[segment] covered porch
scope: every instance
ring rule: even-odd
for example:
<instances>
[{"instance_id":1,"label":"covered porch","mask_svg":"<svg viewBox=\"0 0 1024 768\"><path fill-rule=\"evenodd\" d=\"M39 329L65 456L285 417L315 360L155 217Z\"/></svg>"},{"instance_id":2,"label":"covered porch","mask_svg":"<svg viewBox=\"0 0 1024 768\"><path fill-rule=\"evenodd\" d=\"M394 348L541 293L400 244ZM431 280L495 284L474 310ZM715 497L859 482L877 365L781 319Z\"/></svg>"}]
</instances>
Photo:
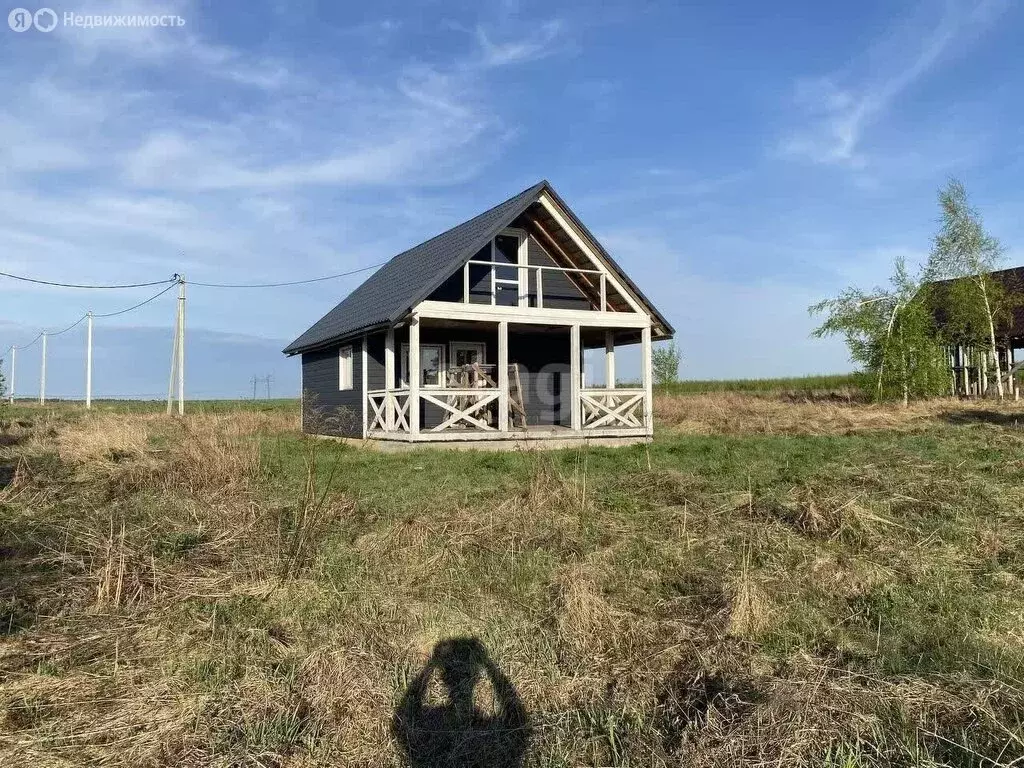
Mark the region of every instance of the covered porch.
<instances>
[{"instance_id":1,"label":"covered porch","mask_svg":"<svg viewBox=\"0 0 1024 768\"><path fill-rule=\"evenodd\" d=\"M577 313L561 322L549 315L541 321L529 314L496 319L430 316L417 312L405 325L387 330L380 353L380 376L365 385L364 434L369 439L409 443L554 442L561 444L604 439L611 444L646 441L652 436L651 328L647 318L623 313L590 313L585 323ZM616 380L616 348L631 344L641 345L640 383L624 386ZM600 386L584 380L584 350L599 349L604 376ZM373 370L373 359L362 370Z\"/></svg>"}]
</instances>

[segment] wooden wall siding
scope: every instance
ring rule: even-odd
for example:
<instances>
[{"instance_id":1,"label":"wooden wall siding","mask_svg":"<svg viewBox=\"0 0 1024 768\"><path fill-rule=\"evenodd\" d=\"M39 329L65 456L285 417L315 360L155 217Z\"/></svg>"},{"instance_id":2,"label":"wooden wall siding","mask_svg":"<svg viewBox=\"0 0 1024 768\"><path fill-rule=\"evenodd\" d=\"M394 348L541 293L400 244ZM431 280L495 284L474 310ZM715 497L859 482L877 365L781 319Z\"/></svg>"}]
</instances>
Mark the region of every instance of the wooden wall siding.
<instances>
[{"instance_id":1,"label":"wooden wall siding","mask_svg":"<svg viewBox=\"0 0 1024 768\"><path fill-rule=\"evenodd\" d=\"M544 307L549 308L586 310L593 308L592 303L565 273L546 271L542 279L544 292ZM470 265L470 304L491 304L490 273L488 267ZM429 296L429 300L459 302L463 300L463 269L459 268L456 272L447 278L444 283ZM530 235L528 239L528 263L532 265L555 266L566 266L558 264L534 236ZM536 306L537 281L535 270L529 270L527 291L529 296L529 306Z\"/></svg>"},{"instance_id":2,"label":"wooden wall siding","mask_svg":"<svg viewBox=\"0 0 1024 768\"><path fill-rule=\"evenodd\" d=\"M593 307L590 301L570 278L564 272L545 271L542 280L544 296L543 304L545 308L588 310ZM528 239L528 263L532 265L560 266L549 254L534 236L530 235ZM530 306L536 306L537 283L535 270L529 270L529 283L528 290Z\"/></svg>"},{"instance_id":3,"label":"wooden wall siding","mask_svg":"<svg viewBox=\"0 0 1024 768\"><path fill-rule=\"evenodd\" d=\"M382 332L375 334L369 334L368 339L367 370L368 368L367 385L369 390L378 390L386 388L385 364L386 333Z\"/></svg>"},{"instance_id":4,"label":"wooden wall siding","mask_svg":"<svg viewBox=\"0 0 1024 768\"><path fill-rule=\"evenodd\" d=\"M538 332L509 330L509 361L519 365L528 425L560 425L568 427L570 423L569 384L569 369L570 337L568 328Z\"/></svg>"},{"instance_id":5,"label":"wooden wall siding","mask_svg":"<svg viewBox=\"0 0 1024 768\"><path fill-rule=\"evenodd\" d=\"M351 342L353 349L353 389L339 391L339 349L349 343L302 354L303 416L303 427L306 432L351 437L362 437L362 409L364 405L361 386L362 380L361 336Z\"/></svg>"}]
</instances>

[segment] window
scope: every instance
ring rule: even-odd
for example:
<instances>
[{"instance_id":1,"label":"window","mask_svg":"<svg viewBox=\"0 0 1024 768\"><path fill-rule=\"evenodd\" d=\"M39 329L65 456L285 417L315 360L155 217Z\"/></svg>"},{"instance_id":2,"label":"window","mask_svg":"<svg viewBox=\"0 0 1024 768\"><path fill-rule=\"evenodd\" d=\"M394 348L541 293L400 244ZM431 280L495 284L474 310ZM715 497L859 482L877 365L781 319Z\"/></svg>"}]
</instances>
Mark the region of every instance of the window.
<instances>
[{"instance_id":1,"label":"window","mask_svg":"<svg viewBox=\"0 0 1024 768\"><path fill-rule=\"evenodd\" d=\"M444 345L420 344L420 387L440 387L444 385L442 373L445 367L444 360ZM408 372L409 368L409 344L403 344L401 348L400 379L400 386L407 387L409 382Z\"/></svg>"},{"instance_id":2,"label":"window","mask_svg":"<svg viewBox=\"0 0 1024 768\"><path fill-rule=\"evenodd\" d=\"M474 255L472 262L490 262L496 265L492 268L482 264L469 264L470 285L469 292L486 303L503 306L520 306L522 293L520 282L520 265L527 263L526 232L516 229L506 229Z\"/></svg>"},{"instance_id":3,"label":"window","mask_svg":"<svg viewBox=\"0 0 1024 768\"><path fill-rule=\"evenodd\" d=\"M351 390L353 387L353 348L350 346L340 347L339 354L339 390Z\"/></svg>"}]
</instances>

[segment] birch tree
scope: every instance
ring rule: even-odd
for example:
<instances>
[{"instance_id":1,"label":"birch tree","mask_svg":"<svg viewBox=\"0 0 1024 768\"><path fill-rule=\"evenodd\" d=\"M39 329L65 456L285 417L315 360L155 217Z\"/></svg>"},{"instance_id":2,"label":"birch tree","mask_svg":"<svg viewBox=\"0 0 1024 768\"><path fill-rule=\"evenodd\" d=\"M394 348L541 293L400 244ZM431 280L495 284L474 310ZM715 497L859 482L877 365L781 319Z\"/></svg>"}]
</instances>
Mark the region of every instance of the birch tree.
<instances>
[{"instance_id":1,"label":"birch tree","mask_svg":"<svg viewBox=\"0 0 1024 768\"><path fill-rule=\"evenodd\" d=\"M847 288L835 298L825 300L809 308L812 315L824 315L824 321L812 334L818 338L841 335L847 344L851 360L871 379L875 400L897 397L907 406L911 398L938 395L946 384L945 355L938 341L932 312L927 298L928 290L921 279L910 274L904 260L896 259L889 287L866 292L856 287Z\"/></svg>"},{"instance_id":2,"label":"birch tree","mask_svg":"<svg viewBox=\"0 0 1024 768\"><path fill-rule=\"evenodd\" d=\"M964 185L952 178L939 193L941 212L941 229L935 237L925 273L926 281L952 280L941 293L944 313L948 319L948 333L969 340L974 336L983 336L994 361L997 393L1001 400L1004 395L1001 365L997 348L996 327L1000 314L1006 310L1006 290L992 278L992 273L1002 265L1005 251L1000 242L985 231L980 213L971 206Z\"/></svg>"}]
</instances>

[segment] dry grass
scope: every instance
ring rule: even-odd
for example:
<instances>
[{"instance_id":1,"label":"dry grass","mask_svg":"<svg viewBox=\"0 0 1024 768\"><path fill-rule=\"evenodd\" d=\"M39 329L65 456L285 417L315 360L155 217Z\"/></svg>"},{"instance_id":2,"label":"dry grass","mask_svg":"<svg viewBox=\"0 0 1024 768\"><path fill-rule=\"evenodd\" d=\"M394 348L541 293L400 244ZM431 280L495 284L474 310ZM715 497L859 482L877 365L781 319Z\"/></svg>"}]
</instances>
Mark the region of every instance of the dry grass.
<instances>
[{"instance_id":1,"label":"dry grass","mask_svg":"<svg viewBox=\"0 0 1024 768\"><path fill-rule=\"evenodd\" d=\"M1024 436L1015 424L1020 409L942 402L903 410L719 395L658 398L663 435L649 448L552 454L379 454L297 437L292 413L210 413L177 421L143 414L82 417L29 411L0 456L10 482L0 490L0 608L0 761L9 765L226 766L399 765L403 760L395 714L446 639L475 637L514 689L530 723L480 744L473 764L516 765L517 749L529 740L529 765L1010 766L1024 760L1024 531L1020 501L1024 480ZM484 720L502 712L502 678L482 676L471 695ZM424 688L428 706L444 704L446 688L436 676Z\"/></svg>"},{"instance_id":2,"label":"dry grass","mask_svg":"<svg viewBox=\"0 0 1024 768\"><path fill-rule=\"evenodd\" d=\"M816 401L800 398L792 400L731 393L680 395L658 394L655 399L655 412L658 423L664 428L687 434L710 435L841 435L884 430L913 430L932 425L936 419L948 414L963 421L982 420L995 412L1009 422L1024 425L1024 403L1007 403L994 411L991 402L944 399L914 403L908 409L886 404L881 405L828 400Z\"/></svg>"}]
</instances>

